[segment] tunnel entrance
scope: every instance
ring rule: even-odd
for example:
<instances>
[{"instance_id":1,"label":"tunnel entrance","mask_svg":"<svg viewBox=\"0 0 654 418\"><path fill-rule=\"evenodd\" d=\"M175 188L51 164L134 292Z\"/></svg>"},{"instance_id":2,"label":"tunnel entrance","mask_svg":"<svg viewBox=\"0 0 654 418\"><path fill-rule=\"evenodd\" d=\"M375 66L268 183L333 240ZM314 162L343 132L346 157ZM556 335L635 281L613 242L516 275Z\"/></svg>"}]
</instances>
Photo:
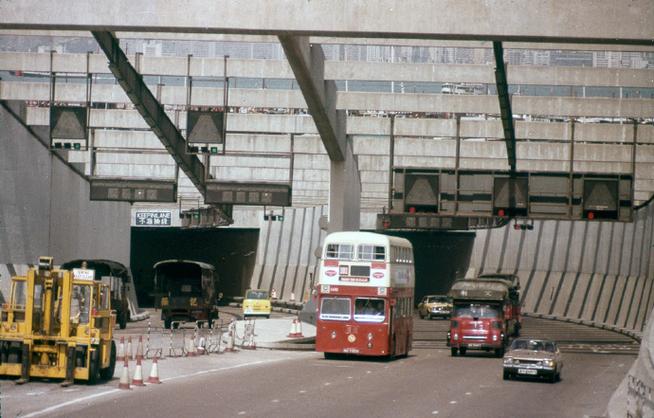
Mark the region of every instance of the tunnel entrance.
<instances>
[{"instance_id":1,"label":"tunnel entrance","mask_svg":"<svg viewBox=\"0 0 654 418\"><path fill-rule=\"evenodd\" d=\"M243 295L248 286L254 267L259 233L258 229L193 229L132 227L131 232L131 245L130 264L135 284L138 301L141 306L151 307L154 303L154 264L162 260L175 259L183 259L204 262L214 266L219 276L218 292L222 292L226 298Z\"/></svg>"},{"instance_id":2,"label":"tunnel entrance","mask_svg":"<svg viewBox=\"0 0 654 418\"><path fill-rule=\"evenodd\" d=\"M384 231L385 234L407 238L412 244L414 249L415 271L416 278L415 291L415 299L416 303L426 294L446 294L457 277L464 277L469 265L476 233L473 232L392 231Z\"/></svg>"}]
</instances>

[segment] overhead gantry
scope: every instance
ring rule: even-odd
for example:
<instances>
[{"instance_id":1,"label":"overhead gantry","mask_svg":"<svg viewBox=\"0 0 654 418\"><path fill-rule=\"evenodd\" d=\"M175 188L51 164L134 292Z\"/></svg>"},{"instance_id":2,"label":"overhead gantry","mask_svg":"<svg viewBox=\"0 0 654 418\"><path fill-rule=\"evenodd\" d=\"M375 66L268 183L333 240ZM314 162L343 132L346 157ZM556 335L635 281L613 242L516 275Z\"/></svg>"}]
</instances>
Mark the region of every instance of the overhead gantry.
<instances>
[{"instance_id":1,"label":"overhead gantry","mask_svg":"<svg viewBox=\"0 0 654 418\"><path fill-rule=\"evenodd\" d=\"M344 110L336 110L336 85L333 80L325 81L325 57L320 45L310 45L308 37L298 37L282 35L279 39L306 102L324 146L330 159L329 231L359 230L360 195L361 191L360 178L351 142L347 141L346 132L346 119Z\"/></svg>"},{"instance_id":2,"label":"overhead gantry","mask_svg":"<svg viewBox=\"0 0 654 418\"><path fill-rule=\"evenodd\" d=\"M0 0L0 30L90 30L95 36L116 37L108 31L129 34L160 34L171 36L195 36L279 40L282 46L330 160L330 229L356 229L358 225L358 209L350 203L360 201L361 186L357 164L346 134L343 108L362 109L370 104L353 95L343 94L337 107L334 79L326 81L325 73L332 71L350 74L340 79L353 79L347 68L350 63L330 63L326 68L323 53L315 41L333 42L375 38L378 44L402 44L410 41L430 45L436 42L457 46L467 42L487 46L492 43L495 55L495 77L508 165L512 177L516 170L516 138L503 53L503 45L544 48L597 47L603 45L630 50L651 50L654 46L654 11L649 0L620 1L598 8L593 0L581 0L571 5L562 0L548 0L530 5L529 12L505 13L516 6L514 1L497 0L480 5L474 0L431 2L412 0L399 4L395 1L383 0L372 5L367 1L303 2L284 0L255 0L245 3L229 2L217 7L214 2L203 0L163 2L148 0L136 3L123 0L94 2L92 7L80 0L65 0L53 4L30 0ZM458 105L459 101L437 97L438 105L399 99L392 95L385 95L375 109L391 111L415 111L422 108L453 113L467 113ZM162 141L202 194L202 178L197 176L201 162L195 157L179 156L181 134L172 132ZM516 98L514 110L537 109L539 114L554 98ZM560 111L571 115L596 114L570 99L559 105ZM583 70L575 69L573 74L565 75L565 70L540 71L539 76L571 78L571 85L586 84L576 78ZM494 100L478 100L473 110L479 114L497 113ZM398 80L397 73L406 71L400 65L380 75L380 79ZM481 82L492 83L488 69L475 69ZM634 102L619 105L637 107L639 114L648 115L647 105ZM511 75L518 79L530 71L511 66ZM190 8L203 13L178 13ZM63 8L71 12L65 15L56 13ZM376 64L362 63L357 65L373 68ZM440 70L435 65L425 71ZM570 173L574 169L571 156Z\"/></svg>"}]
</instances>

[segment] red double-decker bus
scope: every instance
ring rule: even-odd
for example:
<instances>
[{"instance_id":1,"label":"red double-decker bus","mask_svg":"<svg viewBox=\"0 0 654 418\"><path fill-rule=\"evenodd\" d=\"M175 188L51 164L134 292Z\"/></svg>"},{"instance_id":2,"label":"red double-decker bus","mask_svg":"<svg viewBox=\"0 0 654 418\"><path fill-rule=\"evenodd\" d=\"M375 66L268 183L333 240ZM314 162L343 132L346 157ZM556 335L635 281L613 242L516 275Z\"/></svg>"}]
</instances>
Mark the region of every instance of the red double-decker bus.
<instances>
[{"instance_id":1,"label":"red double-decker bus","mask_svg":"<svg viewBox=\"0 0 654 418\"><path fill-rule=\"evenodd\" d=\"M342 353L369 356L406 356L411 349L413 317L412 313L415 280L412 244L407 239L366 232L336 232L325 237L320 268L316 326L316 350L329 358Z\"/></svg>"}]
</instances>

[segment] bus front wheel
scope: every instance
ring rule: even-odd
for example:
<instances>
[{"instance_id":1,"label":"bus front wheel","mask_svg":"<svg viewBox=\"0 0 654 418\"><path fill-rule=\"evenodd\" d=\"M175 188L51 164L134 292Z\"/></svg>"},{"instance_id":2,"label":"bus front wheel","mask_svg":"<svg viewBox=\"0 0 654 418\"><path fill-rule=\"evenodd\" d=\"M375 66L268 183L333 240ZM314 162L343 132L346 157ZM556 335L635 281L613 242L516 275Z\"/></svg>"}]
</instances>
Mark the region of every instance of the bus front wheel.
<instances>
[{"instance_id":1,"label":"bus front wheel","mask_svg":"<svg viewBox=\"0 0 654 418\"><path fill-rule=\"evenodd\" d=\"M458 349L455 347L451 347L451 356L454 357L458 356Z\"/></svg>"}]
</instances>

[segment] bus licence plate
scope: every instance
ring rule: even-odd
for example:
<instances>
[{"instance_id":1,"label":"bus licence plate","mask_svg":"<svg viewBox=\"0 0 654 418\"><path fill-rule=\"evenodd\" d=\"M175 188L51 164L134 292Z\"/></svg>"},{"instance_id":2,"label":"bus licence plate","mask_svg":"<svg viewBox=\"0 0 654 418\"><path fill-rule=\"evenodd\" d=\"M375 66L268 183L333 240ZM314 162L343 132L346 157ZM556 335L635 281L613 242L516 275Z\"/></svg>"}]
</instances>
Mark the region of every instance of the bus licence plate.
<instances>
[{"instance_id":1,"label":"bus licence plate","mask_svg":"<svg viewBox=\"0 0 654 418\"><path fill-rule=\"evenodd\" d=\"M532 375L536 375L537 374L537 370L527 369L518 369L518 374Z\"/></svg>"}]
</instances>

